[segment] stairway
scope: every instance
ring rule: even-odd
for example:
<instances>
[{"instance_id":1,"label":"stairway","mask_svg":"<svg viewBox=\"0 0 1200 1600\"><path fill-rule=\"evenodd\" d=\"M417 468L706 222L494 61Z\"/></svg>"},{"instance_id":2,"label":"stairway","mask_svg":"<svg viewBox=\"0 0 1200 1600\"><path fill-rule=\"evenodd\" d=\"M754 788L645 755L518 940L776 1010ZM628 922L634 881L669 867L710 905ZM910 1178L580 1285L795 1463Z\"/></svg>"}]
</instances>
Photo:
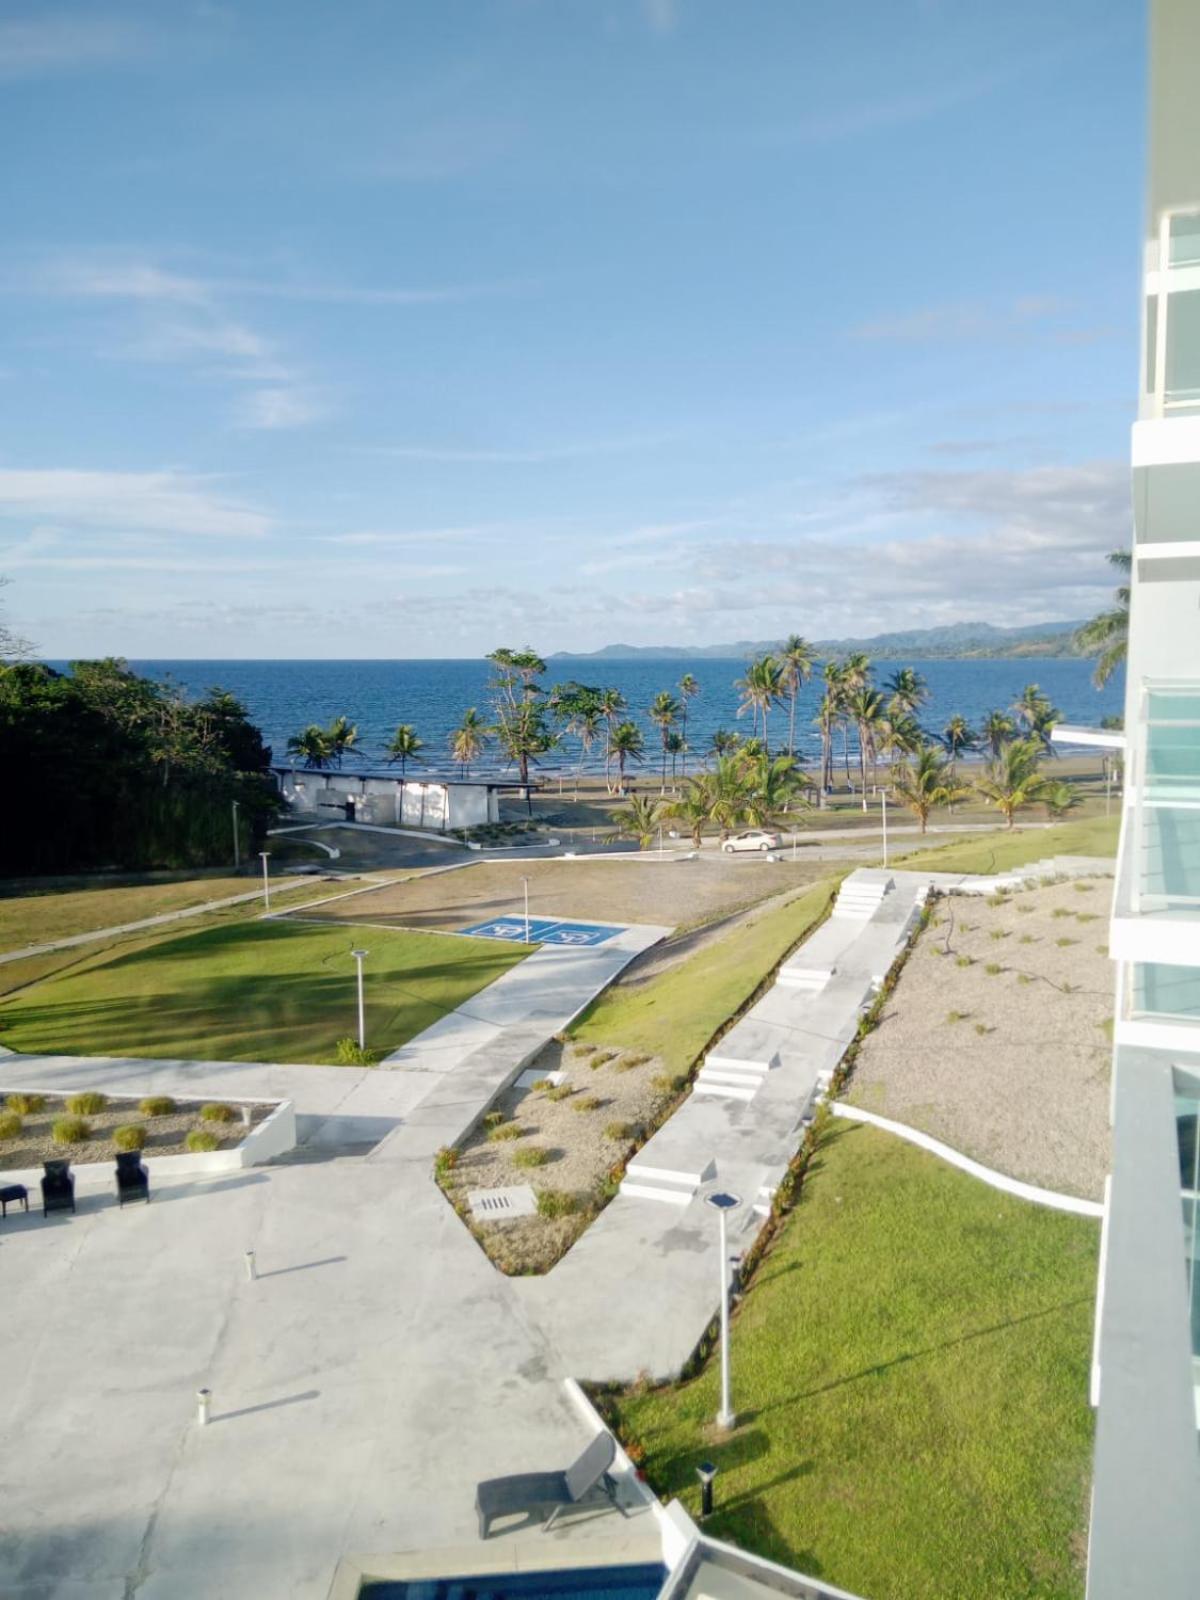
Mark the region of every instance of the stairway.
<instances>
[{"instance_id":1,"label":"stairway","mask_svg":"<svg viewBox=\"0 0 1200 1600\"><path fill-rule=\"evenodd\" d=\"M776 980L777 984L785 988L805 993L814 994L821 992L836 974L836 966L822 967L805 965L801 958L794 959L781 967Z\"/></svg>"},{"instance_id":2,"label":"stairway","mask_svg":"<svg viewBox=\"0 0 1200 1600\"><path fill-rule=\"evenodd\" d=\"M842 884L833 909L833 915L867 921L875 914L889 890L894 887L894 880L884 873L859 871L850 875Z\"/></svg>"},{"instance_id":3,"label":"stairway","mask_svg":"<svg viewBox=\"0 0 1200 1600\"><path fill-rule=\"evenodd\" d=\"M692 1165L691 1169L658 1167L635 1158L628 1163L619 1191L621 1195L654 1200L685 1207L692 1199L701 1185L715 1174L715 1166L711 1159L700 1166Z\"/></svg>"}]
</instances>

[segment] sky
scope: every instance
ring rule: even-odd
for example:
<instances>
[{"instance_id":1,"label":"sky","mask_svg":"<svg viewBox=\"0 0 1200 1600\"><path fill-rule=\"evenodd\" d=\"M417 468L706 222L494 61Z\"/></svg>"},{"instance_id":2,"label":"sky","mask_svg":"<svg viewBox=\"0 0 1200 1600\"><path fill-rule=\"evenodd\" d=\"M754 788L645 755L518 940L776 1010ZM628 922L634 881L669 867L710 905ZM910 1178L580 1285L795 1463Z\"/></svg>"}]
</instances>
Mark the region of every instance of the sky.
<instances>
[{"instance_id":1,"label":"sky","mask_svg":"<svg viewBox=\"0 0 1200 1600\"><path fill-rule=\"evenodd\" d=\"M6 236L0 269L0 569L8 622L49 658L453 657L530 644L544 653L620 643L690 645L804 634L814 640L974 619L1006 624L1082 618L1105 604L1113 583L1103 553L1129 540L1128 442L1136 395L1146 15L1133 0L413 0L175 0L0 3L0 199Z\"/></svg>"}]
</instances>

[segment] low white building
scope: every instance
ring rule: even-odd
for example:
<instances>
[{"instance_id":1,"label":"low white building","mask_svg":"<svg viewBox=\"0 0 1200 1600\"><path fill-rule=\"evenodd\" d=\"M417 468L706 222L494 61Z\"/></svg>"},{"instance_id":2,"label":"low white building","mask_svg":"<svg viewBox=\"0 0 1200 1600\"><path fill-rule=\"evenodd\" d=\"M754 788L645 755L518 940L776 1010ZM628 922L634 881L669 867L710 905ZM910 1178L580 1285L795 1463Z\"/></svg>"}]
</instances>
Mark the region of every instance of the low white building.
<instances>
[{"instance_id":1,"label":"low white building","mask_svg":"<svg viewBox=\"0 0 1200 1600\"><path fill-rule=\"evenodd\" d=\"M319 770L278 766L272 770L293 814L310 814L323 821L343 820L440 832L484 826L499 821L500 798L505 792L524 799L527 792L524 785L506 781L400 776L393 770L384 772Z\"/></svg>"}]
</instances>

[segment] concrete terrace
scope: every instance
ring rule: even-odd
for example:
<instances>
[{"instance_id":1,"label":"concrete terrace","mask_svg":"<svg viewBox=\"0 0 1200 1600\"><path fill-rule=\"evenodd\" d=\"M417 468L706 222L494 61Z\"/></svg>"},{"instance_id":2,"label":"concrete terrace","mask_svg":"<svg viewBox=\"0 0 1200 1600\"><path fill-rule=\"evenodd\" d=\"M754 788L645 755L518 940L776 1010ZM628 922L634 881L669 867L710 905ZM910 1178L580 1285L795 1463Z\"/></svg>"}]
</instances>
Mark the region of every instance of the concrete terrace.
<instances>
[{"instance_id":1,"label":"concrete terrace","mask_svg":"<svg viewBox=\"0 0 1200 1600\"><path fill-rule=\"evenodd\" d=\"M847 882L833 916L785 967L779 984L722 1042L703 1069L714 1092L695 1093L637 1157L650 1189L689 1189L681 1201L623 1192L545 1279L507 1280L493 1268L433 1182L432 1154L459 1136L534 1051L661 930L631 929L607 947L539 952L376 1070L9 1056L0 1063L0 1086L52 1090L102 1084L112 1092L293 1098L301 1143L291 1158L229 1176L157 1182L152 1205L117 1211L108 1170L80 1168L78 1216L10 1215L0 1234L6 1324L6 1380L0 1393L0 1592L17 1600L152 1600L239 1595L325 1600L340 1556L474 1543L473 1484L496 1473L563 1466L581 1449L588 1428L567 1398L562 1380L677 1371L716 1309L715 1230L699 1191L713 1181L765 1202L797 1140L802 1116L854 1030L862 1003L900 949L929 876L856 872ZM624 1539L636 1523L592 1513L563 1519L561 1534L520 1533L553 1556L554 1539ZM194 1392L203 1385L214 1392L210 1427L194 1426ZM242 1255L254 1249L260 1277L248 1282Z\"/></svg>"}]
</instances>

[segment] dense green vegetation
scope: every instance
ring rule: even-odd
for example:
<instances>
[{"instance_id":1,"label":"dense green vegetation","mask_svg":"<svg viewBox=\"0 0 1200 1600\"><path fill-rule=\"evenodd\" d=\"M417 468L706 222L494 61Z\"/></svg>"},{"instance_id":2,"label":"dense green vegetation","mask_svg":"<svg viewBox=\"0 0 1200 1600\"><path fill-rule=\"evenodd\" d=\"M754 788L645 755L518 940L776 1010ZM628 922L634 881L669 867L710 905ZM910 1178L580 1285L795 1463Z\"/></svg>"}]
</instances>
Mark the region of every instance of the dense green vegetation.
<instances>
[{"instance_id":1,"label":"dense green vegetation","mask_svg":"<svg viewBox=\"0 0 1200 1600\"><path fill-rule=\"evenodd\" d=\"M740 1010L795 944L802 940L825 915L837 886L837 879L819 881L782 905L760 912L656 976L621 980L597 997L568 1031L574 1039L612 1044L661 1058L670 1072L686 1073L720 1027Z\"/></svg>"},{"instance_id":2,"label":"dense green vegetation","mask_svg":"<svg viewBox=\"0 0 1200 1600\"><path fill-rule=\"evenodd\" d=\"M238 699L216 689L194 704L162 685L137 676L118 661L78 662L67 675L32 663L0 664L0 749L3 753L6 825L0 829L0 875L52 873L111 867L190 867L233 861L233 802L240 807L243 853L253 847L280 804L267 769L271 755Z\"/></svg>"},{"instance_id":3,"label":"dense green vegetation","mask_svg":"<svg viewBox=\"0 0 1200 1600\"><path fill-rule=\"evenodd\" d=\"M339 1039L355 1032L356 992L353 931L323 926L241 921L167 939L51 977L0 1002L0 1041L18 1051L264 1061L334 1063ZM513 966L528 952L490 941L371 929L365 988L368 1045L386 1052L398 1047Z\"/></svg>"},{"instance_id":4,"label":"dense green vegetation","mask_svg":"<svg viewBox=\"0 0 1200 1600\"><path fill-rule=\"evenodd\" d=\"M643 1450L654 1490L699 1510L695 1465L707 1458L718 1464L717 1509L707 1531L874 1600L1064 1600L1081 1594L1091 1436L1088 1375L1099 1225L1011 1199L876 1129L834 1125L793 1211L758 1271L733 1324L733 1400L740 1423L724 1441L711 1433L720 1387L716 1360L688 1384L628 1392L615 1402L622 1431Z\"/></svg>"}]
</instances>

